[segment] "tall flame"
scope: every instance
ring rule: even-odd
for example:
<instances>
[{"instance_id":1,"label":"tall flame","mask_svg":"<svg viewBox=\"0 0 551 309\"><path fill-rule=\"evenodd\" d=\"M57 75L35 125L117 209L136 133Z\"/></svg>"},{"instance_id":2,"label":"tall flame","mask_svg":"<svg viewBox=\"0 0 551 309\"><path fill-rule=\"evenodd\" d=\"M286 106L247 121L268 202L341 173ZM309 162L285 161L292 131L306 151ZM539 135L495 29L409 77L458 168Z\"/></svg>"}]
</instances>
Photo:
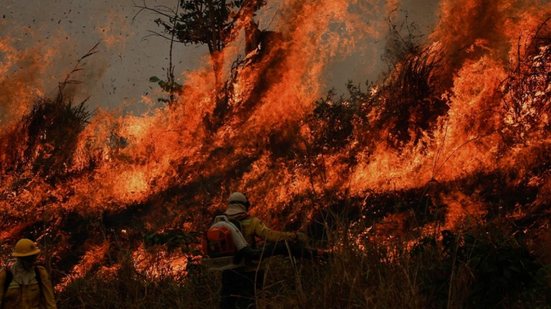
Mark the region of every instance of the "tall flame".
<instances>
[{"instance_id":1,"label":"tall flame","mask_svg":"<svg viewBox=\"0 0 551 309\"><path fill-rule=\"evenodd\" d=\"M398 84L408 63L397 63L387 79L375 85L360 99L345 99L339 103L328 100L327 108L356 108L356 115L332 121L317 115L324 85L322 76L327 64L338 54L352 51L370 36L379 37L382 32L379 25L367 25L359 15L366 4L355 1L333 0L298 1L282 0L278 19L262 44L242 59L225 77L228 81L221 90L209 66L184 74L183 95L175 102L140 116L116 116L100 110L79 133L66 166L54 178L38 174L37 157L47 161L61 146L46 142L34 148L24 148L30 137L22 126L40 89L33 86L42 67L34 50L20 52L11 47L8 41L0 41L0 51L4 56L0 65L0 111L4 112L0 118L0 208L5 229L0 236L2 240L15 238L36 221L50 227L38 231L40 239L55 239L56 230L67 229L73 219L84 225L99 219L110 222L112 238L129 222L151 230L184 225L200 229L212 213L222 207L227 193L244 189L255 206L252 211L271 220L273 225L306 225L321 209L338 200L362 201L359 207L369 208L365 201L372 195L429 187L434 183L459 181L474 175L521 168L517 162L526 156L527 168L536 164L538 149L549 148L549 101L551 89L547 80L532 94L543 108L528 132L529 140L511 145L504 136L514 121L508 100L515 100L515 95L504 95L503 82L513 75L513 70L526 57L532 61L549 56L549 43L534 47L534 36L551 10L551 5L545 2L512 0L507 1L441 0L440 19L422 54L407 59L418 65L421 56L434 61L434 68L425 77L432 96L413 100L409 106L392 106L396 93L408 96ZM483 203L458 191L431 195L447 206L444 227L454 228L466 214L481 217L486 213ZM94 256L101 260L110 247L104 243L91 241L86 244L89 254L80 255L83 267L74 266L73 274L80 275L86 271ZM219 55L228 68L241 50L238 39ZM137 236L132 245L139 269L148 257ZM431 104L438 105L438 113L427 117L418 111ZM398 1L389 1L384 8L391 13L398 5ZM330 130L341 130L343 137L328 137ZM539 187L550 187L548 177L537 182ZM404 215L388 215L381 224ZM13 66L25 67L24 71L14 72ZM535 104L520 104L532 110ZM396 123L406 128L398 133ZM90 231L87 237L99 236ZM175 257L181 267L185 263ZM549 60L543 64L549 70ZM396 118L401 112L406 118ZM402 136L410 137L396 142Z\"/></svg>"}]
</instances>

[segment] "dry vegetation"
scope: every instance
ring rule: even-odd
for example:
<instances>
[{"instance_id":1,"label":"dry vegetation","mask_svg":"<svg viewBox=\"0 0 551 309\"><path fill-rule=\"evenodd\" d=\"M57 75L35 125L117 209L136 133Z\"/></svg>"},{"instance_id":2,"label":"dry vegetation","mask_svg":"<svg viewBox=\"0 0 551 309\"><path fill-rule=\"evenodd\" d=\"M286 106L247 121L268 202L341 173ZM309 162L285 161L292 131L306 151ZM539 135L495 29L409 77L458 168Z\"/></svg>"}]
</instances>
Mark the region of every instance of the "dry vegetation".
<instances>
[{"instance_id":1,"label":"dry vegetation","mask_svg":"<svg viewBox=\"0 0 551 309\"><path fill-rule=\"evenodd\" d=\"M483 226L466 224L461 232L444 231L441 242L432 237L424 238L412 247L405 249L401 240L390 240L384 245L367 241L361 245L366 250L358 250L357 246L349 243L335 247L328 257L323 258L296 260L286 257L273 257L266 262L264 282L265 288L258 293L257 302L259 308L303 308L311 306L322 308L460 308L549 308L551 289L549 285L551 278L550 268L541 264L529 253L524 239L513 233L514 228L507 220L498 220ZM64 308L213 308L217 306L220 274L206 271L201 265L193 265L187 277L177 280L170 276L162 276L154 282L143 277L132 267L129 260L123 260L122 266L111 279L92 274L77 280L58 296L60 306Z\"/></svg>"},{"instance_id":2,"label":"dry vegetation","mask_svg":"<svg viewBox=\"0 0 551 309\"><path fill-rule=\"evenodd\" d=\"M347 172L357 166L360 151L369 159L381 142L396 154L409 147L418 149L421 155L429 151L435 132L450 110L450 85L443 85L439 79L441 59L446 56L431 48L396 45L400 57L393 57L393 70L378 84L367 83L367 88L349 84L349 93L340 97L332 92L318 101L302 123L285 123L257 145L238 153L231 145L202 149L205 161L189 167L186 162L172 162L183 175L200 175L187 183L176 177L167 189L150 194L143 201L121 205L101 205L94 211L65 207L64 201L75 193L58 184L92 177L96 166L92 153L84 165L71 169L78 136L86 126L90 115L83 104L74 104L60 93L56 100L37 99L34 108L12 130L0 136L0 181L7 186L0 191L0 199L13 203L2 209L1 220L10 224L4 240L21 236L40 238L53 279L61 288L57 296L60 308L213 308L217 306L220 274L207 271L199 262L197 249L201 232L214 213L207 205L218 201L212 193L227 190L252 169L251 165L264 156L270 161L265 172L259 174L256 190L268 193L279 179L263 182L261 178L276 170L299 171L310 183L310 188L293 195L278 209L266 209L265 216L289 230L306 227L315 247L323 248L329 254L324 258L295 260L286 256L268 260L264 287L255 300L260 308L551 308L551 243L550 224L551 178L550 144L541 139L549 138L551 35L542 25L518 65L485 101L492 109L481 111L480 120L489 114L501 116L505 121L496 125L480 122L468 127L472 132L495 136L499 143L496 163L511 160L514 164L466 173L439 182L434 179L413 188L350 192L342 186L324 187L331 167L323 159L331 158ZM261 80L256 82L242 106L228 104L234 90L230 79L224 86L212 114L204 117L206 132L215 136L234 115L247 119L259 98L266 93ZM460 210L470 207L479 209L484 214L463 217L449 229L445 228L452 205L451 199ZM165 260L171 254L188 257L186 270L175 274ZM136 263L137 248L145 248L154 277ZM142 164L114 149L109 160L132 164ZM230 78L236 79L252 64L237 62ZM112 135L113 148L126 146L123 137ZM277 57L264 64L263 71L282 64ZM300 126L309 127L309 140L301 140ZM24 200L32 192L41 190L45 195ZM1 254L6 257L11 249L2 243ZM189 223L193 230L182 229L182 222ZM479 136L464 143L481 143ZM230 162L220 168L217 162Z\"/></svg>"}]
</instances>

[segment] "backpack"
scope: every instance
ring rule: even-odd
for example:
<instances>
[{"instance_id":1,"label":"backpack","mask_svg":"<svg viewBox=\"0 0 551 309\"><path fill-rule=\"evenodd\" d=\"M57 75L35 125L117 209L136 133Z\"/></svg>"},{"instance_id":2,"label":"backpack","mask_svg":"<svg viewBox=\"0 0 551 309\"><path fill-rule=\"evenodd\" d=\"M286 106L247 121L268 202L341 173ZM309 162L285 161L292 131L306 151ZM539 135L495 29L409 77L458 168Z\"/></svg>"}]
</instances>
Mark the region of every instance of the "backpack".
<instances>
[{"instance_id":1,"label":"backpack","mask_svg":"<svg viewBox=\"0 0 551 309\"><path fill-rule=\"evenodd\" d=\"M236 256L241 251L248 247L248 244L238 226L240 227L239 222L233 222L225 215L219 215L221 216L216 216L213 223L205 233L203 239L203 250L204 254L211 258L230 256Z\"/></svg>"},{"instance_id":2,"label":"backpack","mask_svg":"<svg viewBox=\"0 0 551 309\"><path fill-rule=\"evenodd\" d=\"M3 289L4 295L3 293L4 296L9 288L10 284L13 279L13 275L10 269L9 268L5 268L3 269L6 273L6 277L4 283ZM35 277L38 284L39 289L41 290L42 288L40 271L39 270L37 265L34 269L35 273ZM1 299L0 302L1 304Z\"/></svg>"}]
</instances>

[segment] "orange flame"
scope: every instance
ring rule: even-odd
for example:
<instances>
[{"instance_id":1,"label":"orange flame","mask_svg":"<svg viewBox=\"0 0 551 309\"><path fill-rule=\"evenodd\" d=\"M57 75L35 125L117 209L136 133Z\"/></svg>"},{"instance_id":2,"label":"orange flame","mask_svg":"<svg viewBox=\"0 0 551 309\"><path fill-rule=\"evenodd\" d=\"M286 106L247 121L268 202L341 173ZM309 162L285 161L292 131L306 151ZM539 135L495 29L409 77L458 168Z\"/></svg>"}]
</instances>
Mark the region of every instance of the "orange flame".
<instances>
[{"instance_id":1,"label":"orange flame","mask_svg":"<svg viewBox=\"0 0 551 309\"><path fill-rule=\"evenodd\" d=\"M141 116L115 116L100 110L80 134L63 180L54 182L34 173L31 162L16 170L0 165L0 209L15 226L26 218L29 209L37 210L30 222L62 217L68 212L74 212L85 218L118 213L137 204L153 205L144 226L151 229L185 223L186 231L205 224L205 216L222 207L226 192L245 189L254 205L253 213L276 221L280 218L303 224L328 203L323 197L363 198L369 194L425 187L432 181L442 182L459 180L478 173L511 168L538 146L549 145L548 115L543 115L530 142L507 148L502 136L504 126L513 122L504 110L500 87L518 61L519 53L526 56L531 40L527 34L535 31L551 8L549 4L539 6L528 1L483 2L471 0L441 1L439 22L428 43L428 58L442 55L443 61L429 78L447 108L445 114L436 118L433 129L424 131L419 141L409 141L399 147L387 143L394 133L385 123L369 132L353 117L350 135L337 150L314 149L316 123L309 122L324 88L322 75L328 63L339 54L350 52L369 36L378 37L383 32L375 26L366 25L354 10L363 5L357 1L331 0L302 1L284 0L273 32L266 32L266 41L248 54L232 74L226 72L228 94L217 93L216 79L209 66L185 74L185 83L178 101ZM42 67L33 51L19 52L2 39L0 53L5 55L0 66L0 89L5 96L0 97L0 109L8 115L0 119L0 159L8 158L9 127L17 124L33 104L33 97L41 92L32 86ZM454 228L467 216L482 217L485 212L482 202L459 192L437 196L447 207L443 227ZM160 257L166 261L157 269L148 268L156 257L139 244L133 255L135 267L154 278L168 269L185 270L188 260L186 255L162 252ZM102 259L109 246L106 242L98 247L91 246L71 273L81 277L94 262ZM380 98L379 105L363 114L370 124L381 120L388 99L382 83L371 88L371 98ZM374 228L383 234L406 229L408 213L386 215ZM237 40L218 55L228 68L241 49ZM13 67L24 65L33 78L25 80L22 73L13 73ZM17 236L22 229L11 228L1 234L2 240ZM311 209L301 209L293 203L308 200ZM386 9L396 8L398 1L388 1ZM399 64L389 76L394 77L402 68ZM547 86L539 96L547 96L551 90ZM423 227L426 231L435 227L432 222ZM537 159L528 157L527 167ZM542 180L540 185L549 187L549 181ZM43 144L39 150L54 146ZM519 46L518 35L525 40ZM168 211L177 215L167 218Z\"/></svg>"}]
</instances>

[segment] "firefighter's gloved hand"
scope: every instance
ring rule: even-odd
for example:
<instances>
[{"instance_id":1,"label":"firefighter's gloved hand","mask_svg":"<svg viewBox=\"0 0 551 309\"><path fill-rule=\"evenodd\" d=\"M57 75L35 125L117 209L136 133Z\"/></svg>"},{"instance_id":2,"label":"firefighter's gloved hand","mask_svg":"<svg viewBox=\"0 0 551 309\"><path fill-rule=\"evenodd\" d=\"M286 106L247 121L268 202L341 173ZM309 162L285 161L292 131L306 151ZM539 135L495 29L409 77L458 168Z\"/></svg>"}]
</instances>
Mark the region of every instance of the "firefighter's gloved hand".
<instances>
[{"instance_id":1,"label":"firefighter's gloved hand","mask_svg":"<svg viewBox=\"0 0 551 309\"><path fill-rule=\"evenodd\" d=\"M300 232L296 232L295 235L296 242L297 241L302 243L306 243L307 242L309 238L308 237L305 233Z\"/></svg>"}]
</instances>

